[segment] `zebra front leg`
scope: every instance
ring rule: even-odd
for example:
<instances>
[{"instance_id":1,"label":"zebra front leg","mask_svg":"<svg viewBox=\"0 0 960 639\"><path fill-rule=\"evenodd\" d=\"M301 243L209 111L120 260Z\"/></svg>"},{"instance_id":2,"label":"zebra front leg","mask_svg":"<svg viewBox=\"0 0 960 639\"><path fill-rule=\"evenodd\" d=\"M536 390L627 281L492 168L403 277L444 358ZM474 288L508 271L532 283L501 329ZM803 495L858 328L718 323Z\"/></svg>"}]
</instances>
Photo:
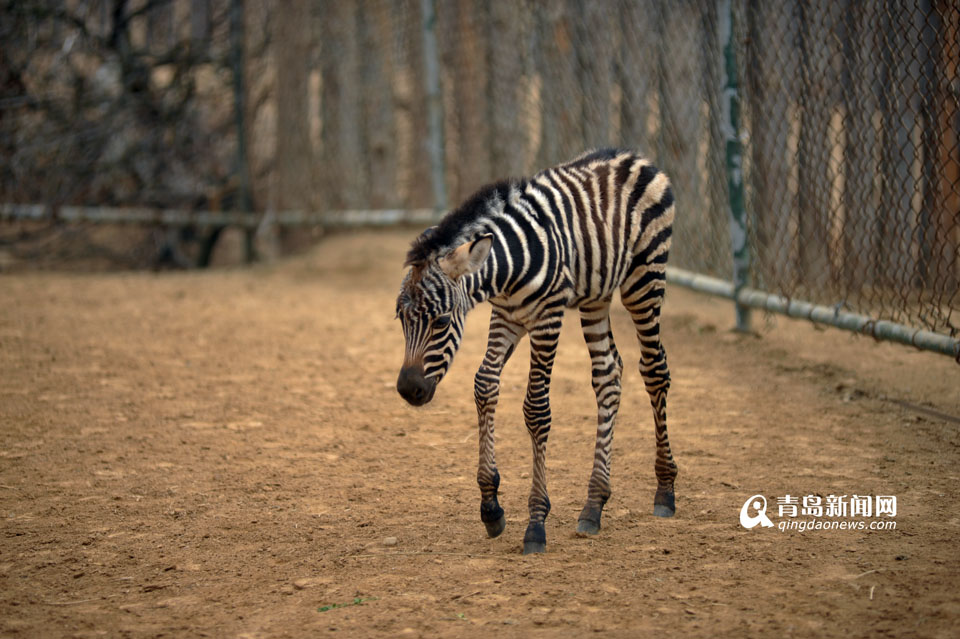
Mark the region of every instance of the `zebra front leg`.
<instances>
[{"instance_id":1,"label":"zebra front leg","mask_svg":"<svg viewBox=\"0 0 960 639\"><path fill-rule=\"evenodd\" d=\"M598 411L596 443L594 463L588 487L587 501L578 519L577 534L595 535L600 531L602 511L611 494L610 479L611 450L615 421L621 398L621 379L623 364L616 348L610 328L609 315L610 300L589 306L585 306L580 309L583 333L591 356L592 374L592 384L596 395Z\"/></svg>"},{"instance_id":2,"label":"zebra front leg","mask_svg":"<svg viewBox=\"0 0 960 639\"><path fill-rule=\"evenodd\" d=\"M495 308L491 317L487 350L482 363L475 377L475 399L478 413L479 435L479 461L477 479L481 494L481 519L490 538L497 537L504 530L506 521L503 509L499 505L497 496L500 480L495 457L494 417L499 394L500 376L502 369L524 332L523 328L506 320Z\"/></svg>"},{"instance_id":3,"label":"zebra front leg","mask_svg":"<svg viewBox=\"0 0 960 639\"><path fill-rule=\"evenodd\" d=\"M528 504L530 518L524 537L523 554L546 552L545 520L550 510L550 502L547 491L545 467L546 446L551 424L549 397L550 378L557 347L563 312L562 307L559 313L543 320L530 332L531 360L527 391L523 406L525 423L532 442L533 456L532 486Z\"/></svg>"}]
</instances>

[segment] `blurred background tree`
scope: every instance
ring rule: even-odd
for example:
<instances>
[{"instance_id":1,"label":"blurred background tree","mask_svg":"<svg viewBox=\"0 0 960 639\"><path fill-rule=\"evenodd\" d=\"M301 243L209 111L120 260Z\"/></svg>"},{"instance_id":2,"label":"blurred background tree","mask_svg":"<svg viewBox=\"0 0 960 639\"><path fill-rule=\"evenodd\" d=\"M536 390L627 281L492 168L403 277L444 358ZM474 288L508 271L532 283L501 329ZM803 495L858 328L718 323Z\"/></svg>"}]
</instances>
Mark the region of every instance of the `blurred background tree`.
<instances>
[{"instance_id":1,"label":"blurred background tree","mask_svg":"<svg viewBox=\"0 0 960 639\"><path fill-rule=\"evenodd\" d=\"M670 175L679 201L671 264L726 279L732 272L724 129L728 120L721 32L732 17L744 154L742 169L752 284L773 292L933 328L959 331L954 311L960 304L960 6L950 0L760 2L754 0L242 0L0 0L0 219L0 263L54 258L64 241L124 266L207 266L232 245L234 261L305 247L329 225L332 213L390 209L425 212L455 204L488 181L530 173L599 146L639 148ZM106 229L60 219L56 212L70 205L236 212L213 221ZM27 206L41 222L9 222L11 206Z\"/></svg>"}]
</instances>

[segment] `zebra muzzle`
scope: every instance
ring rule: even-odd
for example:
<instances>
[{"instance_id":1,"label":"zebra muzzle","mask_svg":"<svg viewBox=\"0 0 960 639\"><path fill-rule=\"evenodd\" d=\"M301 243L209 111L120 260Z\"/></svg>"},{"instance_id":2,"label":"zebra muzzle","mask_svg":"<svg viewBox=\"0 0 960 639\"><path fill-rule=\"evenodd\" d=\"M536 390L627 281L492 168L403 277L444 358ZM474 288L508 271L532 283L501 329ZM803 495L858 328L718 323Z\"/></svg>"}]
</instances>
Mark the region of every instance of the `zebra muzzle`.
<instances>
[{"instance_id":1,"label":"zebra muzzle","mask_svg":"<svg viewBox=\"0 0 960 639\"><path fill-rule=\"evenodd\" d=\"M399 375L397 383L397 391L408 403L414 406L421 406L429 402L433 397L436 386L436 380L433 378L428 378L424 376L422 369L413 366L402 368Z\"/></svg>"}]
</instances>

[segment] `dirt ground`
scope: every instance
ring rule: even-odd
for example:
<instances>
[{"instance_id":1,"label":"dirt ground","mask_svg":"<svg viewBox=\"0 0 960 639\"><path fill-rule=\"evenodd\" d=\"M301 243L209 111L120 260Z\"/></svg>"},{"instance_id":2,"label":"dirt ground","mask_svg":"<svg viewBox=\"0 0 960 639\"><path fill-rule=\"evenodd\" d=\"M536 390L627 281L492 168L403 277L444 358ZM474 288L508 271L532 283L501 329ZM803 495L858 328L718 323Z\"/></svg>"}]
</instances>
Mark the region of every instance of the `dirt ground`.
<instances>
[{"instance_id":1,"label":"dirt ground","mask_svg":"<svg viewBox=\"0 0 960 639\"><path fill-rule=\"evenodd\" d=\"M522 557L531 448L521 418L526 341L506 369L498 415L498 456L508 528L500 538L487 540L479 515L472 378L482 356L489 306L474 310L461 351L431 405L411 409L394 392L403 339L393 313L403 254L413 230L333 235L307 255L256 268L183 273L26 273L0 276L0 633L4 637L124 637L481 636L680 636L955 637L960 616L960 366L944 357L756 313L757 336L734 334L730 304L671 287L665 308L664 338L674 382L669 398L669 430L679 469L676 518L653 518L653 424L636 363L639 353L628 318L617 306L613 327L627 365L614 448L613 487L599 537L586 539L574 535L593 458L595 411L587 353L574 315L567 317L553 381L553 427L548 448L548 477L553 510L547 521L548 554ZM745 499L764 494L773 523L780 524L775 498L786 495L896 495L896 530L745 530L737 519Z\"/></svg>"}]
</instances>

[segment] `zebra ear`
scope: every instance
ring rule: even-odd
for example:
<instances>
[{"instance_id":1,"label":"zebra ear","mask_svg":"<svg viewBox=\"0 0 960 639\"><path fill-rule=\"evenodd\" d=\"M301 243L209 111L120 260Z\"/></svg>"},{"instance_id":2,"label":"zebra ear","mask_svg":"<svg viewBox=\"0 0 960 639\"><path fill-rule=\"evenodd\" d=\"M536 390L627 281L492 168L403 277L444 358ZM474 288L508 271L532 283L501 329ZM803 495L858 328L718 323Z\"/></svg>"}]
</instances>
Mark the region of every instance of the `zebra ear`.
<instances>
[{"instance_id":1,"label":"zebra ear","mask_svg":"<svg viewBox=\"0 0 960 639\"><path fill-rule=\"evenodd\" d=\"M486 234L475 240L463 244L438 260L438 264L443 272L450 278L455 280L464 274L477 272L482 266L488 257L492 246L493 234Z\"/></svg>"}]
</instances>

